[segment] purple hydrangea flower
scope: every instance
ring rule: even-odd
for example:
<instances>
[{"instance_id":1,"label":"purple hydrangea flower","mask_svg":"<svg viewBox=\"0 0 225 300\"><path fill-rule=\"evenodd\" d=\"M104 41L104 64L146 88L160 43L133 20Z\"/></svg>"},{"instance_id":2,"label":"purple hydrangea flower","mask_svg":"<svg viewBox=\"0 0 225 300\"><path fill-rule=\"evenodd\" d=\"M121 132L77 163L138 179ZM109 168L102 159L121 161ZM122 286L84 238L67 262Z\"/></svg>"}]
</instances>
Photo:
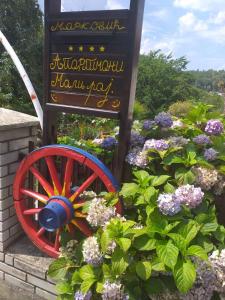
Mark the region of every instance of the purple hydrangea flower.
<instances>
[{"instance_id":1,"label":"purple hydrangea flower","mask_svg":"<svg viewBox=\"0 0 225 300\"><path fill-rule=\"evenodd\" d=\"M168 113L163 112L159 113L155 118L155 122L158 123L156 124L162 127L171 127L173 125L173 121L171 115Z\"/></svg>"},{"instance_id":2,"label":"purple hydrangea flower","mask_svg":"<svg viewBox=\"0 0 225 300\"><path fill-rule=\"evenodd\" d=\"M147 140L144 145L143 151L146 151L150 149L154 149L159 151L163 151L168 149L170 146L168 142L162 139L161 140L149 139L151 140Z\"/></svg>"},{"instance_id":3,"label":"purple hydrangea flower","mask_svg":"<svg viewBox=\"0 0 225 300\"><path fill-rule=\"evenodd\" d=\"M160 210L162 214L167 215L173 216L174 215L178 213L181 209L180 203L174 195L175 194L167 194L163 193L165 194L160 194L157 201L159 210Z\"/></svg>"},{"instance_id":4,"label":"purple hydrangea flower","mask_svg":"<svg viewBox=\"0 0 225 300\"><path fill-rule=\"evenodd\" d=\"M155 121L151 120L145 120L143 124L143 128L144 130L148 130L152 129L155 125L156 124Z\"/></svg>"},{"instance_id":5,"label":"purple hydrangea flower","mask_svg":"<svg viewBox=\"0 0 225 300\"><path fill-rule=\"evenodd\" d=\"M194 142L199 145L206 145L211 144L211 140L210 139L207 135L203 134L199 135L194 138L193 139Z\"/></svg>"},{"instance_id":6,"label":"purple hydrangea flower","mask_svg":"<svg viewBox=\"0 0 225 300\"><path fill-rule=\"evenodd\" d=\"M202 188L197 188L193 185L191 185L187 184L178 188L175 192L175 196L180 203L185 205L191 208L194 208L201 204L202 200L203 200L204 194L201 189Z\"/></svg>"},{"instance_id":7,"label":"purple hydrangea flower","mask_svg":"<svg viewBox=\"0 0 225 300\"><path fill-rule=\"evenodd\" d=\"M77 291L74 296L74 300L91 300L92 294L90 290L88 293L84 294L80 291Z\"/></svg>"},{"instance_id":8,"label":"purple hydrangea flower","mask_svg":"<svg viewBox=\"0 0 225 300\"><path fill-rule=\"evenodd\" d=\"M222 122L219 120L209 120L207 123L206 127L205 128L205 132L210 135L220 135L224 130L224 128Z\"/></svg>"},{"instance_id":9,"label":"purple hydrangea flower","mask_svg":"<svg viewBox=\"0 0 225 300\"><path fill-rule=\"evenodd\" d=\"M136 166L141 168L145 168L146 167L148 163L148 159L147 154L145 151L142 151L142 148L138 147L134 148L128 153L128 154L126 158L126 162L127 162L131 165Z\"/></svg>"},{"instance_id":10,"label":"purple hydrangea flower","mask_svg":"<svg viewBox=\"0 0 225 300\"><path fill-rule=\"evenodd\" d=\"M164 141L166 140L160 139L162 140L156 140L155 143L155 149L159 151L167 150L170 146L169 146L168 142Z\"/></svg>"},{"instance_id":11,"label":"purple hydrangea flower","mask_svg":"<svg viewBox=\"0 0 225 300\"><path fill-rule=\"evenodd\" d=\"M212 148L208 149L206 149L204 153L204 158L209 161L212 161L216 159L218 154L218 152Z\"/></svg>"},{"instance_id":12,"label":"purple hydrangea flower","mask_svg":"<svg viewBox=\"0 0 225 300\"><path fill-rule=\"evenodd\" d=\"M142 146L144 144L145 140L145 138L137 132L136 131L132 131L131 133L131 137L130 142L131 146L140 146L140 145Z\"/></svg>"},{"instance_id":13,"label":"purple hydrangea flower","mask_svg":"<svg viewBox=\"0 0 225 300\"><path fill-rule=\"evenodd\" d=\"M110 149L112 148L118 144L117 140L113 137L108 137L104 139L101 145L102 148L106 149Z\"/></svg>"}]
</instances>

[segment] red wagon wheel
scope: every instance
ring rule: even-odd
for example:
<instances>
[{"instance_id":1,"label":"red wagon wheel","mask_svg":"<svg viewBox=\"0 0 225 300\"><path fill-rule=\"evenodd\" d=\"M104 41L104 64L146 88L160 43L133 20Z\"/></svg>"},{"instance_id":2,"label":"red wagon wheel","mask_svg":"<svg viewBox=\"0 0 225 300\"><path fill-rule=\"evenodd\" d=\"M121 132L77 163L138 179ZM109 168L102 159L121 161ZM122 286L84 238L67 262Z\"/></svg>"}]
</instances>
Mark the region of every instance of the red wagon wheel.
<instances>
[{"instance_id":1,"label":"red wagon wheel","mask_svg":"<svg viewBox=\"0 0 225 300\"><path fill-rule=\"evenodd\" d=\"M90 236L93 233L86 220L86 215L82 213L82 208L85 202L81 199L80 195L91 187L96 181L100 181L106 191L111 192L115 192L119 189L114 177L105 165L92 155L80 149L68 146L58 145L44 147L32 152L23 160L18 169L14 182L13 192L14 198L14 202L18 218L25 232L37 247L50 256L57 258L59 254L60 242L60 235L63 225L67 227L69 233L76 234L76 229L86 236ZM79 178L75 174L78 168L83 168L83 174L84 178ZM122 209L121 203L119 201L116 206L117 213L121 213ZM28 187L27 181L32 175L34 184ZM47 163L45 168L41 171L39 165L44 166L43 162Z\"/></svg>"}]
</instances>

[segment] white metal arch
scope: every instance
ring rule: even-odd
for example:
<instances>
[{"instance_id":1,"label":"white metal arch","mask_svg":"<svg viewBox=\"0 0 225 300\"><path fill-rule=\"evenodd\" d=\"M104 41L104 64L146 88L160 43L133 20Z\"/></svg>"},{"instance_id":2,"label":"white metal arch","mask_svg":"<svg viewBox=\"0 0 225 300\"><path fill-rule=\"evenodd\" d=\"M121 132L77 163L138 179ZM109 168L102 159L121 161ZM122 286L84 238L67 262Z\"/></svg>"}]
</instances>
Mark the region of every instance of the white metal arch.
<instances>
[{"instance_id":1,"label":"white metal arch","mask_svg":"<svg viewBox=\"0 0 225 300\"><path fill-rule=\"evenodd\" d=\"M0 29L0 41L12 59L24 83L29 94L33 104L38 118L40 123L41 128L43 129L43 112L40 102L32 84L22 64L14 50Z\"/></svg>"}]
</instances>

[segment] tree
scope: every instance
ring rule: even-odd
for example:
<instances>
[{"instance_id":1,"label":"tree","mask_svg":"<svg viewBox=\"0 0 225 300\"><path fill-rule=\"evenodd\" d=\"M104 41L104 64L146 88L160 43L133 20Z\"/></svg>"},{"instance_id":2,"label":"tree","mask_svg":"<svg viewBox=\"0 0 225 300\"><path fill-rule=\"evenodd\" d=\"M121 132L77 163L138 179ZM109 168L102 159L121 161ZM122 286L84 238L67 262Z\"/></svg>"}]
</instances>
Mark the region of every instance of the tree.
<instances>
[{"instance_id":1,"label":"tree","mask_svg":"<svg viewBox=\"0 0 225 300\"><path fill-rule=\"evenodd\" d=\"M137 91L136 97L138 100L146 105L151 113L161 110L170 106L170 104L180 100L185 100L193 98L198 98L199 94L198 89L192 86L193 78L189 73L185 72L188 62L184 56L177 59L173 59L171 54L169 55L165 55L159 50L157 51L152 51L147 55L141 55L140 59L138 76Z\"/></svg>"},{"instance_id":2,"label":"tree","mask_svg":"<svg viewBox=\"0 0 225 300\"><path fill-rule=\"evenodd\" d=\"M42 15L37 0L0 0L0 28L6 36L21 60L39 95L42 96L42 46L43 28ZM26 90L20 77L10 58L1 45L0 52L0 106L2 106L28 113L34 113L32 104Z\"/></svg>"}]
</instances>

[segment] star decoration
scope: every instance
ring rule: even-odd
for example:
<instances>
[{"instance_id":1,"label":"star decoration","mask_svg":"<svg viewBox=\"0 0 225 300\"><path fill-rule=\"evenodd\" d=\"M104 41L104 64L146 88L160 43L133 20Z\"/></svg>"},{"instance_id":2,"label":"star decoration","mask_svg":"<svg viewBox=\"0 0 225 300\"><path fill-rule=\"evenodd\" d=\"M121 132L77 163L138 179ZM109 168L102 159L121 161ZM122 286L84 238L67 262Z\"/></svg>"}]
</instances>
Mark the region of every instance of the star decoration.
<instances>
[{"instance_id":1,"label":"star decoration","mask_svg":"<svg viewBox=\"0 0 225 300\"><path fill-rule=\"evenodd\" d=\"M100 52L104 52L105 51L105 47L103 46L102 46L99 48Z\"/></svg>"},{"instance_id":2,"label":"star decoration","mask_svg":"<svg viewBox=\"0 0 225 300\"><path fill-rule=\"evenodd\" d=\"M94 46L90 46L89 48L90 52L94 52L95 49Z\"/></svg>"},{"instance_id":3,"label":"star decoration","mask_svg":"<svg viewBox=\"0 0 225 300\"><path fill-rule=\"evenodd\" d=\"M80 46L79 49L80 52L83 52L84 49L83 46Z\"/></svg>"},{"instance_id":4,"label":"star decoration","mask_svg":"<svg viewBox=\"0 0 225 300\"><path fill-rule=\"evenodd\" d=\"M74 50L73 46L69 46L68 50L71 52Z\"/></svg>"}]
</instances>

